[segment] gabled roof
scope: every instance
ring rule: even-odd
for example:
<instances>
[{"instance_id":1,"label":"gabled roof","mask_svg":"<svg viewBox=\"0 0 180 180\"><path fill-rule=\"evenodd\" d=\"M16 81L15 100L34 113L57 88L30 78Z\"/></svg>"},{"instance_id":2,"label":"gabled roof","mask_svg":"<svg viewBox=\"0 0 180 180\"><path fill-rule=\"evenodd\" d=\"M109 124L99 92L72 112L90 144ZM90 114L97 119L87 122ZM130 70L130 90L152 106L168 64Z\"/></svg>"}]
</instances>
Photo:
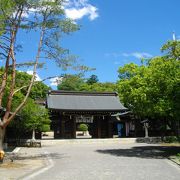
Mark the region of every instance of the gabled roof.
<instances>
[{"instance_id":1,"label":"gabled roof","mask_svg":"<svg viewBox=\"0 0 180 180\"><path fill-rule=\"evenodd\" d=\"M126 110L126 108L121 104L117 93L113 92L105 92L101 93L93 92L85 92L67 91L51 91L48 93L47 100L47 108L52 109L64 111L112 111L116 111L117 112Z\"/></svg>"}]
</instances>

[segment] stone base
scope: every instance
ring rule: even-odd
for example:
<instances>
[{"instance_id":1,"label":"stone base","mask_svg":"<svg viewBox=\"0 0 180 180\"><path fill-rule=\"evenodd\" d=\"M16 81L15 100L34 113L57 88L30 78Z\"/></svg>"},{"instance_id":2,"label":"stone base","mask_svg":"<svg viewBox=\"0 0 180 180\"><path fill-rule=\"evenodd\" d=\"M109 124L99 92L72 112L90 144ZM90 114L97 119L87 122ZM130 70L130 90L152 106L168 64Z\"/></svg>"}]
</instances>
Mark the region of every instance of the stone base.
<instances>
[{"instance_id":1,"label":"stone base","mask_svg":"<svg viewBox=\"0 0 180 180\"><path fill-rule=\"evenodd\" d=\"M136 142L141 143L161 143L162 142L162 138L160 137L146 137L142 138L136 138Z\"/></svg>"}]
</instances>

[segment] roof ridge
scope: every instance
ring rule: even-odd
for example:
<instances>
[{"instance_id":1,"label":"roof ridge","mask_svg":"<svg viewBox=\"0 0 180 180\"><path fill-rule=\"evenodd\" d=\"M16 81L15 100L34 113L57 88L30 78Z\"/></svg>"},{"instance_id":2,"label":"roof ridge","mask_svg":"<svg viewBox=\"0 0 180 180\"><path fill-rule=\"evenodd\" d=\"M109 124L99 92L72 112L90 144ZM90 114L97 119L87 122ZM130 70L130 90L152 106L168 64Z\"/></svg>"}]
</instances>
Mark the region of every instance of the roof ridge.
<instances>
[{"instance_id":1,"label":"roof ridge","mask_svg":"<svg viewBox=\"0 0 180 180\"><path fill-rule=\"evenodd\" d=\"M71 91L57 90L50 90L48 93L48 95L92 95L97 96L95 95L100 95L104 96L102 95L111 96L118 96L118 93L116 92L95 92L81 91Z\"/></svg>"}]
</instances>

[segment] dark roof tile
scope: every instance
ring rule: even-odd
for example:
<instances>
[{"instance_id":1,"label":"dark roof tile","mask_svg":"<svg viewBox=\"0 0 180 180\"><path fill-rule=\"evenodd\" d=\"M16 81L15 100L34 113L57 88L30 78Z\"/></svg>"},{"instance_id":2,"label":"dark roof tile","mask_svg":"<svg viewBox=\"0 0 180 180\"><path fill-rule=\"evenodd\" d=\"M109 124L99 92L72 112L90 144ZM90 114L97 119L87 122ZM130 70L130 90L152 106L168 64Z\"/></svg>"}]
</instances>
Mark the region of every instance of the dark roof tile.
<instances>
[{"instance_id":1,"label":"dark roof tile","mask_svg":"<svg viewBox=\"0 0 180 180\"><path fill-rule=\"evenodd\" d=\"M122 105L120 101L117 93L107 92L100 93L94 92L84 92L66 91L50 91L47 97L47 107L50 109L64 110L85 111L119 111L126 110L126 108Z\"/></svg>"}]
</instances>

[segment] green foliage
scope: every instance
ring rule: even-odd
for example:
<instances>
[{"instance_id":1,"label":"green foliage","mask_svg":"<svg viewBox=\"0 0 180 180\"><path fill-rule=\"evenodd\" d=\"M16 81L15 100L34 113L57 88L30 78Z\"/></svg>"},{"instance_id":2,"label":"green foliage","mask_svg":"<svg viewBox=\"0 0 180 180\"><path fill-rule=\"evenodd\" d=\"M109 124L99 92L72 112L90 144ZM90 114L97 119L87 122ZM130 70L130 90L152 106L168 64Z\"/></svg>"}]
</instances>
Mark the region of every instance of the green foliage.
<instances>
[{"instance_id":1,"label":"green foliage","mask_svg":"<svg viewBox=\"0 0 180 180\"><path fill-rule=\"evenodd\" d=\"M18 115L17 120L13 121L12 120L11 126L22 131L29 131L33 129L33 128L39 131L43 131L44 132L49 130L50 128L50 122L48 112L47 110L43 108L36 104L34 100L44 98L46 97L46 94L49 89L49 87L41 82L35 82L35 85L34 85L30 94L30 98L23 109L18 113ZM12 110L13 112L23 99L26 93L27 87L32 76L24 72L21 72L17 71L16 74L16 85L15 90L21 89L15 93L13 97L12 106ZM5 93L3 97L3 101L2 104L4 108L6 104L9 91L10 81L8 81ZM0 68L0 73L2 73L4 68ZM24 86L24 88L20 89L20 88ZM18 119L20 116L20 120Z\"/></svg>"},{"instance_id":2,"label":"green foliage","mask_svg":"<svg viewBox=\"0 0 180 180\"><path fill-rule=\"evenodd\" d=\"M30 75L25 72L16 71L16 80L15 91L18 90L14 95L13 98L12 107L12 111L16 108L23 99L26 93L27 88L31 79L32 75ZM32 99L36 100L37 99L41 99L46 98L46 93L47 95L48 90L50 90L50 88L42 82L39 81L39 82L36 81L33 86L29 97ZM6 105L8 95L9 91L10 83L10 78L8 75L8 80L5 93L3 97L3 107L7 106ZM0 68L0 76L3 73L4 69L5 68ZM21 89L20 89L21 87L25 87ZM1 79L0 81L1 83Z\"/></svg>"},{"instance_id":3,"label":"green foliage","mask_svg":"<svg viewBox=\"0 0 180 180\"><path fill-rule=\"evenodd\" d=\"M180 113L180 61L178 60L180 56L179 52L180 48L180 40L175 42L169 42L163 46L162 50L168 53L163 56L159 57L155 57L147 61L146 65L143 64L139 66L135 64L131 63L119 68L119 76L120 80L117 82L117 86L120 98L124 102L125 106L132 110L137 117L141 119L146 117L160 119L166 119L172 122L170 123L174 125L173 120L180 121L179 117ZM174 52L174 45L176 50Z\"/></svg>"},{"instance_id":4,"label":"green foliage","mask_svg":"<svg viewBox=\"0 0 180 180\"><path fill-rule=\"evenodd\" d=\"M90 85L91 85L98 82L99 81L97 75L91 75L90 78L87 79L86 83Z\"/></svg>"},{"instance_id":5,"label":"green foliage","mask_svg":"<svg viewBox=\"0 0 180 180\"><path fill-rule=\"evenodd\" d=\"M79 91L81 86L84 82L82 78L78 75L66 75L63 77L62 84L61 82L58 86L59 91L60 90L75 91Z\"/></svg>"},{"instance_id":6,"label":"green foliage","mask_svg":"<svg viewBox=\"0 0 180 180\"><path fill-rule=\"evenodd\" d=\"M33 100L29 99L25 106L23 108L20 112L19 114L21 118L21 122L20 123L22 129L22 127L26 130L37 130L41 132L44 132L50 130L50 121L48 113L48 110L43 107L40 106L36 104L35 103Z\"/></svg>"},{"instance_id":7,"label":"green foliage","mask_svg":"<svg viewBox=\"0 0 180 180\"><path fill-rule=\"evenodd\" d=\"M39 81L40 82L36 82L34 86L33 86L31 91L30 96L32 99L39 99L46 98L46 95L47 93L50 89L50 87L49 87L43 83Z\"/></svg>"},{"instance_id":8,"label":"green foliage","mask_svg":"<svg viewBox=\"0 0 180 180\"><path fill-rule=\"evenodd\" d=\"M166 136L164 142L169 143L176 143L180 142L180 137L174 136L168 136L167 138Z\"/></svg>"},{"instance_id":9,"label":"green foliage","mask_svg":"<svg viewBox=\"0 0 180 180\"><path fill-rule=\"evenodd\" d=\"M18 31L21 29L26 30L27 33L31 32L38 33L42 32L42 47L40 47L39 52L41 57L44 57L45 60L52 59L56 61L58 65L62 68L66 68L73 65L75 63L75 59L70 55L69 50L65 49L60 46L60 40L64 34L69 34L79 29L78 25L69 19L67 19L64 13L63 2L62 0L51 1L43 0L1 0L0 3L0 41L1 45L0 52L0 58L8 62L7 58L8 56L7 54L10 49L10 43L11 41L14 48L13 50L16 57L17 46L18 47L22 46L20 44L16 44L17 40L19 37ZM27 89L29 85L32 76L25 74L27 73L17 72L16 77L16 83L14 91L20 91L24 96L27 92ZM33 87L31 92L30 97L34 99L37 98L44 98L46 93L49 88L42 83L38 81ZM8 69L7 85L5 95L3 98L4 106L6 107L7 98L10 91L10 84L12 81L12 68L10 65ZM16 63L16 68L23 66L30 66L36 64L33 62L25 62L25 61L20 64ZM4 71L2 67L0 74L2 76ZM13 101L17 101L13 97ZM12 38L16 41L12 41L11 37ZM26 15L28 16L23 16L22 14ZM13 33L16 36L12 36Z\"/></svg>"},{"instance_id":10,"label":"green foliage","mask_svg":"<svg viewBox=\"0 0 180 180\"><path fill-rule=\"evenodd\" d=\"M180 60L180 43L177 39L176 41L169 41L161 48L162 52L165 52L167 57L170 58Z\"/></svg>"},{"instance_id":11,"label":"green foliage","mask_svg":"<svg viewBox=\"0 0 180 180\"><path fill-rule=\"evenodd\" d=\"M42 82L40 81L36 81L33 86L31 90L30 97L30 98L35 99L45 98L48 91L49 89L50 91L50 87L49 87ZM25 72L23 72L17 71L16 76L16 89L20 88L21 87L26 86L28 87L29 83L31 79L32 75L30 75ZM26 94L26 90L27 88L23 88L21 91L24 95Z\"/></svg>"},{"instance_id":12,"label":"green foliage","mask_svg":"<svg viewBox=\"0 0 180 180\"><path fill-rule=\"evenodd\" d=\"M78 128L79 131L84 131L82 132L88 131L88 125L87 124L83 124L83 123L79 125Z\"/></svg>"},{"instance_id":13,"label":"green foliage","mask_svg":"<svg viewBox=\"0 0 180 180\"><path fill-rule=\"evenodd\" d=\"M84 91L95 92L115 92L116 90L116 84L108 82L104 82L106 83L94 83L90 85L86 83L82 84L80 88L80 91Z\"/></svg>"},{"instance_id":14,"label":"green foliage","mask_svg":"<svg viewBox=\"0 0 180 180\"><path fill-rule=\"evenodd\" d=\"M43 27L44 29L45 27L45 35L43 39L43 44L42 51L45 55L46 59L51 59L55 61L59 67L66 70L69 67L73 67L77 60L77 56L71 55L68 49L64 49L64 48L60 46L60 40L64 34L69 34L78 30L79 30L79 26L71 20L65 17L65 15L63 5L63 1L61 0L57 0L55 1L34 1L31 5L37 7L35 8L39 10L36 13L34 22L27 23L28 28L38 29Z\"/></svg>"},{"instance_id":15,"label":"green foliage","mask_svg":"<svg viewBox=\"0 0 180 180\"><path fill-rule=\"evenodd\" d=\"M1 0L0 3L0 35L4 33L5 33L6 22L7 23L8 23L8 19L10 15L14 12L15 8L15 2L12 0Z\"/></svg>"},{"instance_id":16,"label":"green foliage","mask_svg":"<svg viewBox=\"0 0 180 180\"><path fill-rule=\"evenodd\" d=\"M62 48L60 41L63 35L73 32L79 29L79 26L71 20L66 18L64 11L64 0L0 0L0 45L1 43L0 52L0 60L3 60L5 66L5 70L1 69L0 76L4 75L2 80L0 77L1 84L1 88L3 99L3 104L0 104L7 108L4 116L3 114L1 126L5 128L18 112L20 116L24 119L20 122L22 130L24 129L31 130L33 129L41 131L45 131L49 130L49 118L47 110L36 105L33 99L41 98L45 97L46 93L49 88L41 82L34 82L34 77L21 72L17 72L16 80L15 77L15 70L20 67L29 66L34 66L34 74L36 73L37 65L40 58L45 61L48 59L53 59L62 69L66 69L68 67L72 67L76 61L75 56L70 55L69 50ZM22 45L16 43L19 42L19 31L24 30L30 35L35 34L39 37L39 41L33 43L37 44L37 49L35 52L34 62L23 62L19 65L16 59L17 52ZM28 97L33 98L29 99L24 108L20 111ZM13 113L9 115L10 111L14 111ZM14 80L16 81L15 86L14 85ZM34 85L31 90L32 84Z\"/></svg>"},{"instance_id":17,"label":"green foliage","mask_svg":"<svg viewBox=\"0 0 180 180\"><path fill-rule=\"evenodd\" d=\"M79 75L66 75L63 79L63 81L58 85L58 89L60 90L77 91L81 91L98 92L113 92L117 90L116 88L116 84L114 83L106 82L104 83L96 82L93 80L94 82L89 83ZM97 76L95 77L96 81L98 80ZM89 80L91 78L90 76Z\"/></svg>"},{"instance_id":18,"label":"green foliage","mask_svg":"<svg viewBox=\"0 0 180 180\"><path fill-rule=\"evenodd\" d=\"M49 1L45 0L16 0L18 1L10 0L0 0L0 43L2 40L2 47L1 46L2 53L0 51L1 58L6 58L7 49L6 49L9 45L9 41L1 36L2 32L6 37L11 38L9 36L14 27L18 27L17 32L20 29L26 30L27 33L32 32L39 33L43 28L44 32L42 45L41 52L43 55L44 59L52 59L56 62L58 66L64 69L68 67L73 66L77 59L76 56L71 55L68 49L61 47L59 42L63 35L79 30L79 26L70 19L66 18L63 6L64 0ZM23 61L21 65L17 64L18 67L24 65L33 65L33 62L28 63ZM18 44L14 46L19 47L22 45ZM21 13L22 13L27 16L22 16ZM16 47L16 51L19 49ZM6 48L2 48L3 46Z\"/></svg>"}]
</instances>

